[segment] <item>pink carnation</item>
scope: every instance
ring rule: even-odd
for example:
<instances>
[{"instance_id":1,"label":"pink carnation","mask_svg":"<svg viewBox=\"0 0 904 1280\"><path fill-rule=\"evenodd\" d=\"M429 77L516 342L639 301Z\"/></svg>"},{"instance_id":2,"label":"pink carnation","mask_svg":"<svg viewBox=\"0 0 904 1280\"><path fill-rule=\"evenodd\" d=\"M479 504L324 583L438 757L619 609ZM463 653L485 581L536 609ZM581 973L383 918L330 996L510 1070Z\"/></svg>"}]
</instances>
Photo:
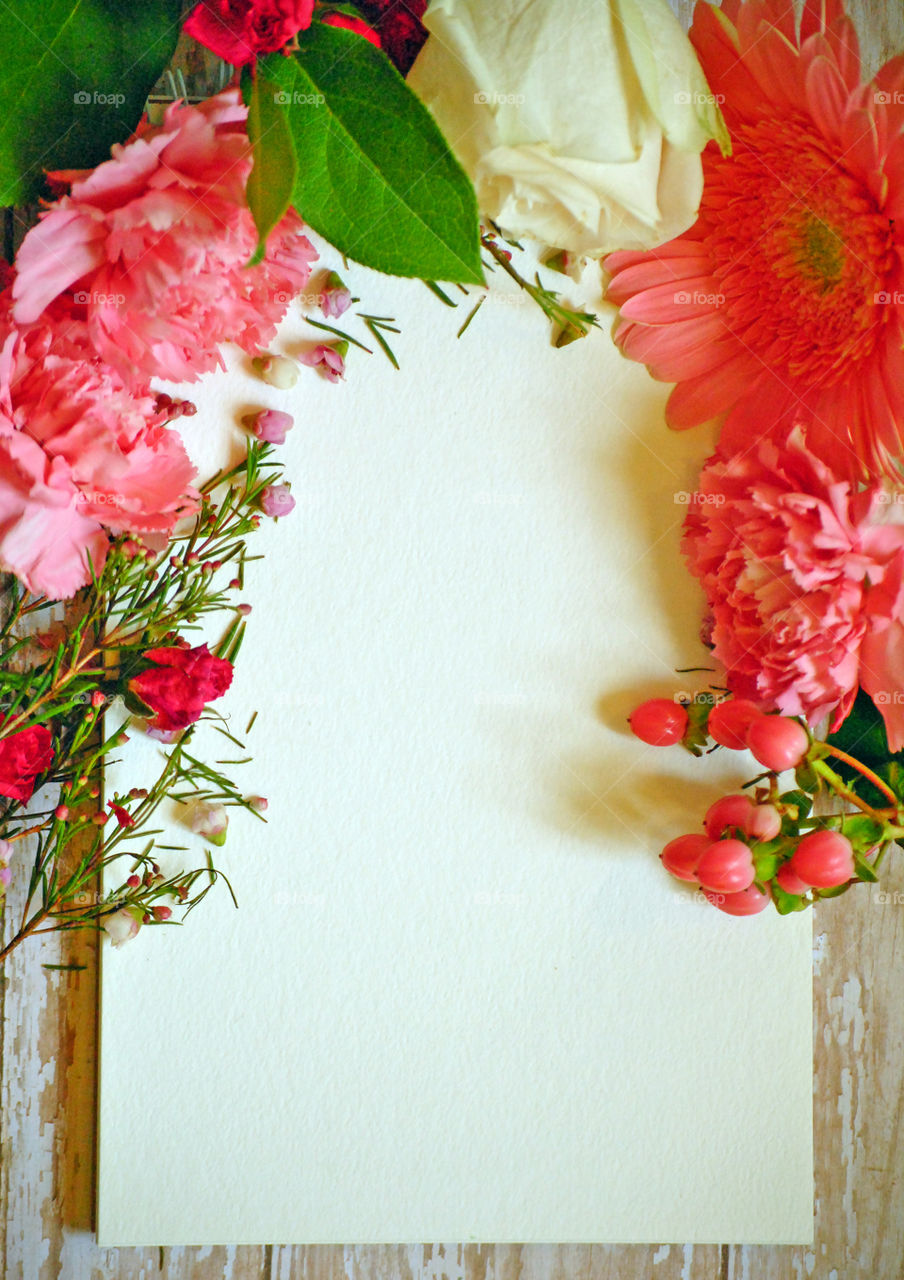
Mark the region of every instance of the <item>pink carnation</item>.
<instances>
[{"instance_id":1,"label":"pink carnation","mask_svg":"<svg viewBox=\"0 0 904 1280\"><path fill-rule=\"evenodd\" d=\"M812 725L834 711L834 728L847 716L859 683L871 694L884 718L892 750L904 747L904 699L892 695L904 687L904 525L891 522L896 514L904 520L904 508L878 483L859 492L804 449L801 432L795 428L785 445L764 439L747 453L709 459L686 519L683 548L692 572L701 580L712 613L711 642L733 692L767 709L805 716Z\"/></svg>"},{"instance_id":2,"label":"pink carnation","mask_svg":"<svg viewBox=\"0 0 904 1280\"><path fill-rule=\"evenodd\" d=\"M0 565L16 574L29 590L55 598L68 597L90 580L91 565L98 572L105 562L111 532L168 532L180 516L195 509L194 472L178 433L165 427L150 390L126 387L116 371L97 358L88 341L84 324L72 319L59 305L54 307L55 328L43 323L21 332L5 321L0 333Z\"/></svg>"},{"instance_id":3,"label":"pink carnation","mask_svg":"<svg viewBox=\"0 0 904 1280\"><path fill-rule=\"evenodd\" d=\"M128 144L113 147L113 158L95 170L58 172L50 177L70 185L71 193L52 204L25 238L17 256L14 316L20 325L35 322L56 297L68 290L99 354L127 379L193 380L223 363L219 344L231 340L252 353L271 341L292 297L306 286L316 254L293 210L286 214L271 235L263 262L247 268L258 238L244 192L253 160L245 128L246 111L235 88L196 106L173 103L160 127L142 127Z\"/></svg>"}]
</instances>

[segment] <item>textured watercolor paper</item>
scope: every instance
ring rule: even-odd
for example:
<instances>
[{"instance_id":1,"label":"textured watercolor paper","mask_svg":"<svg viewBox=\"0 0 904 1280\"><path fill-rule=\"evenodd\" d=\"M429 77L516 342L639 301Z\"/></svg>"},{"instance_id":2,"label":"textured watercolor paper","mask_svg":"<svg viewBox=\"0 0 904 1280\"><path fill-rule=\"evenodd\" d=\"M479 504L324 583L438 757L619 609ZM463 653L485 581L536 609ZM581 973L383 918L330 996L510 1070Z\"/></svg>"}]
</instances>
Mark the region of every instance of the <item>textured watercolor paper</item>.
<instances>
[{"instance_id":1,"label":"textured watercolor paper","mask_svg":"<svg viewBox=\"0 0 904 1280\"><path fill-rule=\"evenodd\" d=\"M266 827L240 813L216 862L230 875L240 909L218 888L183 928L152 928L103 958L98 1230L102 1245L440 1240L808 1243L812 1237L810 915L729 920L664 875L656 855L669 837L696 828L708 803L755 772L750 758L724 752L704 762L645 747L627 734L624 717L642 697L705 686L706 677L673 674L707 662L698 637L702 601L679 556L680 521L708 438L664 428L665 389L618 355L604 329L562 351L550 347L543 317L519 295L495 290L460 341L454 336L470 304L448 311L420 283L393 281L359 270L350 277L366 311L398 317L401 369L352 349L346 383L333 387L306 369L293 392L280 393L254 379L243 356L192 390L200 413L184 427L203 473L241 451L240 414L265 405L291 410L297 423L283 449L298 508L261 532L243 597L254 607L232 690L220 704L238 738L256 710L241 786L269 798ZM130 786L152 770L162 748L134 734L125 761ZM295 354L315 336L295 313L273 348ZM172 843L188 843L196 866L204 848L174 817ZM151 1136L134 1130L137 1105L155 1119ZM235 753L208 731L204 743L218 759Z\"/></svg>"}]
</instances>

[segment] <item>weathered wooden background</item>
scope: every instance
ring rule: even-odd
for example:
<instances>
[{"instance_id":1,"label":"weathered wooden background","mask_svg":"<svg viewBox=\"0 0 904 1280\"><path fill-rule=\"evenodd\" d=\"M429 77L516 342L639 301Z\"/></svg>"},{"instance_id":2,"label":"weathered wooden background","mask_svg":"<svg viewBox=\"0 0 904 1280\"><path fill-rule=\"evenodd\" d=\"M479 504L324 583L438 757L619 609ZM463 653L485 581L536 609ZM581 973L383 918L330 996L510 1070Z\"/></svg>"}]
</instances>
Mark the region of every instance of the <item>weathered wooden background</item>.
<instances>
[{"instance_id":1,"label":"weathered wooden background","mask_svg":"<svg viewBox=\"0 0 904 1280\"><path fill-rule=\"evenodd\" d=\"M862 886L841 900L820 905L814 916L814 1113L816 1144L815 1247L658 1244L652 1246L403 1244L396 1246L299 1246L100 1250L92 1237L97 993L95 942L89 937L50 937L14 953L7 964L2 994L0 1249L6 1280L365 1280L684 1280L900 1280L904 1273L904 1149L900 1133L904 1075L904 1004L900 966L904 958L904 867L901 857L888 865L881 888ZM857 0L853 7L870 69L904 45L904 11L898 0ZM141 1160L143 1143L165 1143L176 1115L147 1118L121 1138ZM764 1080L756 1097L738 1100L739 1125L747 1108L783 1105ZM177 1036L178 1027L147 1027L147 1035ZM85 964L82 971L59 972L44 964ZM16 917L16 884L12 885L9 912ZM140 1084L136 1081L136 1117L140 1115ZM691 6L678 3L685 19Z\"/></svg>"}]
</instances>

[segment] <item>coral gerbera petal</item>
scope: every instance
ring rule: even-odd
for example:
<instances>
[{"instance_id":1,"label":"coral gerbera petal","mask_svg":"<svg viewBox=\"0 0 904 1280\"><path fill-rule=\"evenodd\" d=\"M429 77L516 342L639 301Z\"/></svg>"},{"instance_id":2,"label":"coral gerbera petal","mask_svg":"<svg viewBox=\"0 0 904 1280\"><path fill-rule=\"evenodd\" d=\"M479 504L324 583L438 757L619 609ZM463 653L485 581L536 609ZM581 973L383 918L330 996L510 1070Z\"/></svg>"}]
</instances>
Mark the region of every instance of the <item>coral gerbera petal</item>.
<instances>
[{"instance_id":1,"label":"coral gerbera petal","mask_svg":"<svg viewBox=\"0 0 904 1280\"><path fill-rule=\"evenodd\" d=\"M648 364L655 377L680 383L669 406L672 424L684 426L724 413L733 448L756 421L753 439L787 430L792 419L824 461L853 479L904 472L904 414L897 373L904 336L904 143L904 96L885 86L904 84L904 65L896 58L868 85L861 84L856 34L837 0L808 0L798 33L789 0L746 0L718 10L698 3L691 34L710 85L721 100L734 151L725 158L709 147L704 155L704 191L697 223L681 237L649 253L614 254L606 260L610 298L623 309L615 337L627 355ZM696 348L701 341L713 345L706 356Z\"/></svg>"}]
</instances>

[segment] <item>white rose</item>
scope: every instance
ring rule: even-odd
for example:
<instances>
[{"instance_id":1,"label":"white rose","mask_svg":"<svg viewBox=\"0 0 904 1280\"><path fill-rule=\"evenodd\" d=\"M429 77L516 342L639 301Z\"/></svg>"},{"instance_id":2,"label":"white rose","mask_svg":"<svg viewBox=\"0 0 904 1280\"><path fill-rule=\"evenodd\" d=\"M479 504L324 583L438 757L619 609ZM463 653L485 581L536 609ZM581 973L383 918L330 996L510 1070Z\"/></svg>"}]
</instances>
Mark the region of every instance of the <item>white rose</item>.
<instances>
[{"instance_id":1,"label":"white rose","mask_svg":"<svg viewBox=\"0 0 904 1280\"><path fill-rule=\"evenodd\" d=\"M431 0L424 22L431 33L407 80L429 107L475 186L481 211L513 236L532 235L548 244L582 254L599 255L616 249L648 249L680 234L694 223L702 190L701 150L712 137L727 151L728 133L689 41L664 0Z\"/></svg>"}]
</instances>

